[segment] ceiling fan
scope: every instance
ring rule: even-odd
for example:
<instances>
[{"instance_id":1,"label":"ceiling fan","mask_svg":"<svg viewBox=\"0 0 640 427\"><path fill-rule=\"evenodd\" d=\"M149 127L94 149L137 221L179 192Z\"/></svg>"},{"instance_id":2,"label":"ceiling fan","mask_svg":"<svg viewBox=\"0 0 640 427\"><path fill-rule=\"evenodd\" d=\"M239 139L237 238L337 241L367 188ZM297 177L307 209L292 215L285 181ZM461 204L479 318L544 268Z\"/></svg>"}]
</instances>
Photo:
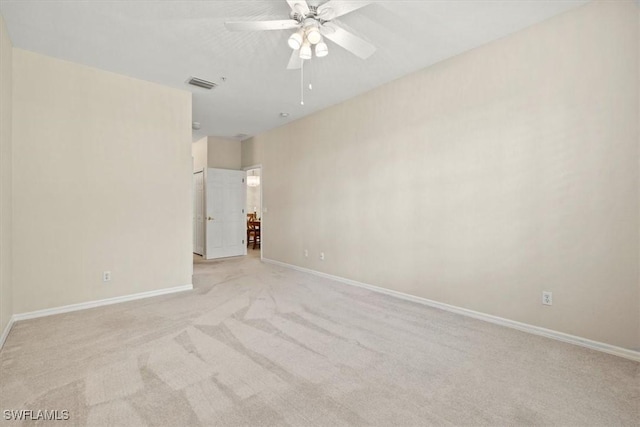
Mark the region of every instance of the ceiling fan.
<instances>
[{"instance_id":1,"label":"ceiling fan","mask_svg":"<svg viewBox=\"0 0 640 427\"><path fill-rule=\"evenodd\" d=\"M293 51L286 69L300 69L304 60L312 59L312 46L316 57L325 57L328 53L328 47L324 40L326 38L362 59L366 59L376 51L376 47L359 37L337 25L333 20L349 13L367 6L372 1L350 1L330 0L318 6L312 5L303 0L286 0L291 9L289 19L264 21L235 21L225 22L225 26L232 31L290 30L297 30L290 35L288 42Z\"/></svg>"}]
</instances>

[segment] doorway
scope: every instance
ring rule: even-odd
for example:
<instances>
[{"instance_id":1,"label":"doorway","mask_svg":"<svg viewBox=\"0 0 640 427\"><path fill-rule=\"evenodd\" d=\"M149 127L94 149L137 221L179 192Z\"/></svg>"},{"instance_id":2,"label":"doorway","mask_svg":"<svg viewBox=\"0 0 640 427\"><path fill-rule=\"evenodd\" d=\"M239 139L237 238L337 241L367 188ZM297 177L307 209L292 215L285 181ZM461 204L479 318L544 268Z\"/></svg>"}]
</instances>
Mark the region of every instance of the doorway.
<instances>
[{"instance_id":1,"label":"doorway","mask_svg":"<svg viewBox=\"0 0 640 427\"><path fill-rule=\"evenodd\" d=\"M264 225L263 216L264 210L262 204L262 194L263 180L262 167L258 165L245 168L247 189L246 194L247 230L247 254L254 256L259 255L262 259L262 253L264 230L263 232Z\"/></svg>"}]
</instances>

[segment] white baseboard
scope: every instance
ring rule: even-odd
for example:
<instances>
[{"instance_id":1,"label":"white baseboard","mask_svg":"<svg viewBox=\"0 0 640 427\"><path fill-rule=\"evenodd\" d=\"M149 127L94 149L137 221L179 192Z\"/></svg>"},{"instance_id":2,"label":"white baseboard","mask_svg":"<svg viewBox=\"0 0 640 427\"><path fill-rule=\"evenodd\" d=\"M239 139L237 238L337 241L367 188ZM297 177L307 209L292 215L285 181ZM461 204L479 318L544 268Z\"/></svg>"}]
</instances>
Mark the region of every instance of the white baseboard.
<instances>
[{"instance_id":1,"label":"white baseboard","mask_svg":"<svg viewBox=\"0 0 640 427\"><path fill-rule=\"evenodd\" d=\"M272 264L325 278L349 285L367 289L376 292L388 295L466 316L514 329L584 347L636 361L640 361L640 351L636 351L552 330L479 312L404 293L364 283L281 262L269 259L263 257L262 261Z\"/></svg>"},{"instance_id":2,"label":"white baseboard","mask_svg":"<svg viewBox=\"0 0 640 427\"><path fill-rule=\"evenodd\" d=\"M2 330L2 335L0 335L0 350L1 350L8 336L15 321L13 317L13 315L9 320L3 331Z\"/></svg>"},{"instance_id":3,"label":"white baseboard","mask_svg":"<svg viewBox=\"0 0 640 427\"><path fill-rule=\"evenodd\" d=\"M158 296L168 294L185 291L193 289L193 284L186 285L150 291L105 299L91 301L63 306L46 309L12 315L12 319L15 321L30 319L70 312L130 301Z\"/></svg>"}]
</instances>

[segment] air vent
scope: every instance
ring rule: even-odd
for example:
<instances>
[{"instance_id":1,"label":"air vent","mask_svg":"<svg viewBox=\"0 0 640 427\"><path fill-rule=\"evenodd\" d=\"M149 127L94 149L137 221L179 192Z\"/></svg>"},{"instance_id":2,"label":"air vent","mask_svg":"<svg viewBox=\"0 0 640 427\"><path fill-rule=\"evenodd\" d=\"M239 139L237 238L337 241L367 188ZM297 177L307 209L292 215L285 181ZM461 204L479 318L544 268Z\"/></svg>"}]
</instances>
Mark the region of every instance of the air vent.
<instances>
[{"instance_id":1,"label":"air vent","mask_svg":"<svg viewBox=\"0 0 640 427\"><path fill-rule=\"evenodd\" d=\"M216 84L210 81L209 81L195 77L191 77L187 82L188 84L199 87L209 90L212 89L217 86Z\"/></svg>"}]
</instances>

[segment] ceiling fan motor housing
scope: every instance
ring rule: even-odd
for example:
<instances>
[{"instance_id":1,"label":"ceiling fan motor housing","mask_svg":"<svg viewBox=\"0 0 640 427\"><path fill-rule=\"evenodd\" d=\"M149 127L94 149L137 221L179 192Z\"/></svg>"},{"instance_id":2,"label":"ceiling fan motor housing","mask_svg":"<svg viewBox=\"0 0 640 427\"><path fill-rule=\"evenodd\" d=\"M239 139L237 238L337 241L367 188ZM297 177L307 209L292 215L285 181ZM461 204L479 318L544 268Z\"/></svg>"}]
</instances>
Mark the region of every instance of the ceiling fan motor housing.
<instances>
[{"instance_id":1,"label":"ceiling fan motor housing","mask_svg":"<svg viewBox=\"0 0 640 427\"><path fill-rule=\"evenodd\" d=\"M308 19L312 19L316 21L320 25L324 23L329 21L325 19L321 16L326 14L319 14L317 10L317 6L313 6L309 5L309 12L305 13L300 10L292 10L290 13L290 18L299 22L302 24Z\"/></svg>"}]
</instances>

